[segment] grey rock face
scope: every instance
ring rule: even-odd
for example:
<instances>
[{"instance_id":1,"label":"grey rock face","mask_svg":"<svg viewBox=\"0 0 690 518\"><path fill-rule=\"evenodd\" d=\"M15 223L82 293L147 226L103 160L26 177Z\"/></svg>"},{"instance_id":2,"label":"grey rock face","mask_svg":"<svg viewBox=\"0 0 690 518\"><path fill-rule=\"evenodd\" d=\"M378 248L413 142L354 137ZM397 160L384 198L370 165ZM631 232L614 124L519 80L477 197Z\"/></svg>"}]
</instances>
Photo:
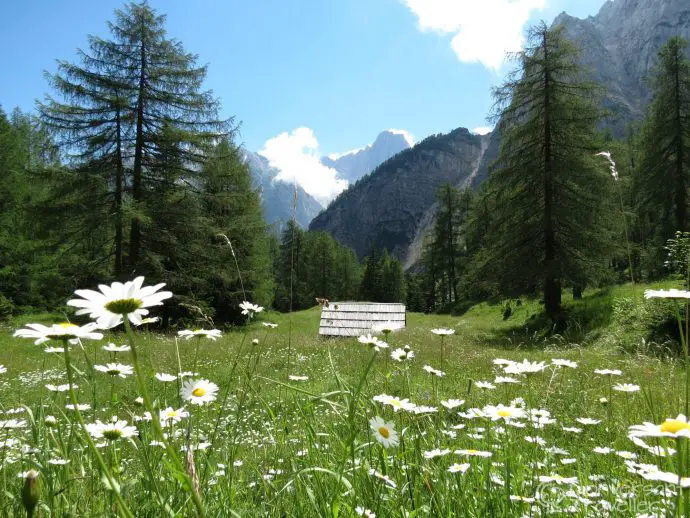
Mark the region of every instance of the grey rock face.
<instances>
[{"instance_id":1,"label":"grey rock face","mask_svg":"<svg viewBox=\"0 0 690 518\"><path fill-rule=\"evenodd\" d=\"M251 172L255 187L260 191L263 212L267 223L279 230L294 216L298 224L303 228L307 228L312 219L323 209L319 202L307 193L299 186L276 180L279 171L271 166L266 158L256 153L243 150L243 154Z\"/></svg>"},{"instance_id":2,"label":"grey rock face","mask_svg":"<svg viewBox=\"0 0 690 518\"><path fill-rule=\"evenodd\" d=\"M323 164L338 171L339 177L347 180L351 184L355 182L365 175L371 172L378 166L401 151L410 148L410 144L402 134L396 133L389 131L383 131L377 137L374 143L363 149L343 155L337 158L324 157L320 160Z\"/></svg>"},{"instance_id":3,"label":"grey rock face","mask_svg":"<svg viewBox=\"0 0 690 518\"><path fill-rule=\"evenodd\" d=\"M448 183L459 185L468 180L476 170L486 137L471 134L466 128L459 128L448 134L431 136L380 165L373 173L360 179L354 186L342 193L329 205L328 209L317 216L310 225L310 230L326 230L340 242L353 248L361 258L375 248L386 248L396 257L403 261L407 259L408 249L427 211L434 203L437 190L442 185Z\"/></svg>"}]
</instances>

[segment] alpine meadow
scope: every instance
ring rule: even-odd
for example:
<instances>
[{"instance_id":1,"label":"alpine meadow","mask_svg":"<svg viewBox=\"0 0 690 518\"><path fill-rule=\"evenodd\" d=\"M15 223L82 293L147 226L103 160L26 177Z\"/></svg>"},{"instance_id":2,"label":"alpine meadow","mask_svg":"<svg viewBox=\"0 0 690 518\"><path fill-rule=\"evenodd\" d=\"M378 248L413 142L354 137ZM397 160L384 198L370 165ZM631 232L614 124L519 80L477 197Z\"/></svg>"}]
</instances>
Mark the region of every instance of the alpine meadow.
<instances>
[{"instance_id":1,"label":"alpine meadow","mask_svg":"<svg viewBox=\"0 0 690 518\"><path fill-rule=\"evenodd\" d=\"M686 0L304 0L304 4L255 2L51 2L39 0L3 6L0 112L0 516L15 517L547 517L690 517L690 6Z\"/></svg>"}]
</instances>

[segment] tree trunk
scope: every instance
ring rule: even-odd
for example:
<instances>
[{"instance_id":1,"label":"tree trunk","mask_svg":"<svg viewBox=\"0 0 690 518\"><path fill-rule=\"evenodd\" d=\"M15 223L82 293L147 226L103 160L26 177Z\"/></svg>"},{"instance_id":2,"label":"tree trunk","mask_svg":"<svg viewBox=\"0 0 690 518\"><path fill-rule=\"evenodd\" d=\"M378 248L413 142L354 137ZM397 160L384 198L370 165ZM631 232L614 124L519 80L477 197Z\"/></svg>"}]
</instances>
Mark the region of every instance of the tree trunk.
<instances>
[{"instance_id":1,"label":"tree trunk","mask_svg":"<svg viewBox=\"0 0 690 518\"><path fill-rule=\"evenodd\" d=\"M137 103L135 148L133 170L132 196L136 205L136 209L138 212L141 208L138 203L142 199L141 186L142 167L143 157L143 128L144 106L145 75L146 69L146 48L144 36L143 21L142 22L139 87ZM141 223L136 213L131 222L129 250L129 264L132 270L136 270L139 257L141 242Z\"/></svg>"},{"instance_id":2,"label":"tree trunk","mask_svg":"<svg viewBox=\"0 0 690 518\"><path fill-rule=\"evenodd\" d=\"M544 190L544 236L545 266L544 293L545 309L548 316L555 319L560 311L561 303L561 285L556 256L555 232L553 226L553 181L551 135L551 120L550 77L547 38L547 30L543 34L544 68Z\"/></svg>"},{"instance_id":3,"label":"tree trunk","mask_svg":"<svg viewBox=\"0 0 690 518\"><path fill-rule=\"evenodd\" d=\"M114 274L117 279L121 278L123 267L123 230L122 209L123 175L123 165L121 149L121 119L119 97L116 93L116 102L118 103L116 111L116 157L115 202L116 219L115 226L115 243Z\"/></svg>"}]
</instances>

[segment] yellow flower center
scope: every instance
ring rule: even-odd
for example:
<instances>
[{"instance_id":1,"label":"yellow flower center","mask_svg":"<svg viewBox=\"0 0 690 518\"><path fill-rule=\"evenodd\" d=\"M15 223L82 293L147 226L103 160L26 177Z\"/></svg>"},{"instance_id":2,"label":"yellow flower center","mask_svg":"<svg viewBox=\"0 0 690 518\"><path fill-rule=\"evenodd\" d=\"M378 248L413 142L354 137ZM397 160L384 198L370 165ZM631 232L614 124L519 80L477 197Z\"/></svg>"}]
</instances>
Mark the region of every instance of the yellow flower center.
<instances>
[{"instance_id":1,"label":"yellow flower center","mask_svg":"<svg viewBox=\"0 0 690 518\"><path fill-rule=\"evenodd\" d=\"M63 322L63 323L58 324L58 326L64 329L70 329L68 328L78 327L75 324L67 322Z\"/></svg>"},{"instance_id":2,"label":"yellow flower center","mask_svg":"<svg viewBox=\"0 0 690 518\"><path fill-rule=\"evenodd\" d=\"M507 410L500 410L496 413L501 417L507 417L511 416L511 412Z\"/></svg>"},{"instance_id":3,"label":"yellow flower center","mask_svg":"<svg viewBox=\"0 0 690 518\"><path fill-rule=\"evenodd\" d=\"M117 314L125 315L126 314L132 313L138 309L140 309L143 303L140 299L133 299L122 299L111 301L105 304L105 309L112 313Z\"/></svg>"},{"instance_id":4,"label":"yellow flower center","mask_svg":"<svg viewBox=\"0 0 690 518\"><path fill-rule=\"evenodd\" d=\"M669 419L660 425L660 431L666 433L677 433L682 430L690 430L690 425L686 422L680 420L674 419Z\"/></svg>"},{"instance_id":5,"label":"yellow flower center","mask_svg":"<svg viewBox=\"0 0 690 518\"><path fill-rule=\"evenodd\" d=\"M206 389L202 387L197 387L192 391L192 395L196 397L202 397L205 395L206 391Z\"/></svg>"},{"instance_id":6,"label":"yellow flower center","mask_svg":"<svg viewBox=\"0 0 690 518\"><path fill-rule=\"evenodd\" d=\"M394 399L390 401L390 403L391 405L397 407L401 407L402 405L401 401Z\"/></svg>"},{"instance_id":7,"label":"yellow flower center","mask_svg":"<svg viewBox=\"0 0 690 518\"><path fill-rule=\"evenodd\" d=\"M388 428L384 426L380 426L378 430L379 433L383 438L388 439L390 435L390 432Z\"/></svg>"},{"instance_id":8,"label":"yellow flower center","mask_svg":"<svg viewBox=\"0 0 690 518\"><path fill-rule=\"evenodd\" d=\"M103 437L108 440L115 440L119 439L122 435L122 431L118 429L111 429L107 430L103 430Z\"/></svg>"},{"instance_id":9,"label":"yellow flower center","mask_svg":"<svg viewBox=\"0 0 690 518\"><path fill-rule=\"evenodd\" d=\"M471 455L474 454L478 453L479 452L478 450L470 449L466 451L468 452L467 453Z\"/></svg>"}]
</instances>

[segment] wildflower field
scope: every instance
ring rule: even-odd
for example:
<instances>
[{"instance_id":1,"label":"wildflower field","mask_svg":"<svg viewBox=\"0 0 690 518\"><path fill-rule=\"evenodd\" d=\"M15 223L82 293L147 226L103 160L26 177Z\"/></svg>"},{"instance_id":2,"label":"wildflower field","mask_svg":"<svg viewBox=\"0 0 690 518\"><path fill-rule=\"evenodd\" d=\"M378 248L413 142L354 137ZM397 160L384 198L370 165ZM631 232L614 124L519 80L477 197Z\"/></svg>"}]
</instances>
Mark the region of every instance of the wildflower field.
<instances>
[{"instance_id":1,"label":"wildflower field","mask_svg":"<svg viewBox=\"0 0 690 518\"><path fill-rule=\"evenodd\" d=\"M137 282L107 288L99 299L93 292L78 292L72 304L89 316L93 324L60 325L53 315L35 315L17 320L0 330L1 461L0 516L548 516L676 516L690 513L686 379L684 358L667 359L556 339L512 335L497 306L486 313L471 310L462 316L408 314L407 329L347 339L318 338L318 309L289 314L267 313L247 303L248 326L225 332L209 329L156 334L146 323L167 294ZM642 301L644 288L637 287L631 293Z\"/></svg>"}]
</instances>

